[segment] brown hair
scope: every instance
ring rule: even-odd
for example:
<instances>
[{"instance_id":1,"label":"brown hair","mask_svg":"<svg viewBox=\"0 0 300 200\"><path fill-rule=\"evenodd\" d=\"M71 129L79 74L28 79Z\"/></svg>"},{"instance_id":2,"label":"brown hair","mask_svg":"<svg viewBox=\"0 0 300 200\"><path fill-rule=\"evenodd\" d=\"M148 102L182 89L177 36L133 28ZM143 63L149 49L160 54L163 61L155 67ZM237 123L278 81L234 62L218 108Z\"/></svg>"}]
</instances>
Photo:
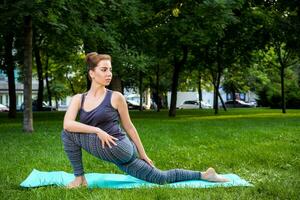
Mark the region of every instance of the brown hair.
<instances>
[{"instance_id":1,"label":"brown hair","mask_svg":"<svg viewBox=\"0 0 300 200\"><path fill-rule=\"evenodd\" d=\"M87 71L89 72L90 70L94 70L94 69L98 64L99 62L103 60L107 60L111 61L111 56L107 54L99 54L96 52L92 52L87 54L85 60L88 66L88 67ZM91 78L88 72L89 79L91 80Z\"/></svg>"}]
</instances>

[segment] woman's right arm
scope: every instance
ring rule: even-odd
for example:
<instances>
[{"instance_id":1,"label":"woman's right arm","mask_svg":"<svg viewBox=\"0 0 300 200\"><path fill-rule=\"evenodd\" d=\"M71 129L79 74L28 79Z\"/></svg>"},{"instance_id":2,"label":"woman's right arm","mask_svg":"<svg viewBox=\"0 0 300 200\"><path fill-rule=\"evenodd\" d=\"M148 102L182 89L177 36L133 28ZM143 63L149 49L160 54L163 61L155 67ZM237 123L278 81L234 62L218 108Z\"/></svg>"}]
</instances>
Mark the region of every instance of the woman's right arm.
<instances>
[{"instance_id":1,"label":"woman's right arm","mask_svg":"<svg viewBox=\"0 0 300 200\"><path fill-rule=\"evenodd\" d=\"M64 117L64 121L63 126L64 130L71 132L86 133L95 133L101 140L102 148L104 148L105 144L109 147L111 148L111 144L115 145L117 144L113 141L118 139L112 136L111 136L101 129L97 127L92 126L79 122L76 121L76 117L80 108L81 104L81 94L78 94L73 97Z\"/></svg>"},{"instance_id":2,"label":"woman's right arm","mask_svg":"<svg viewBox=\"0 0 300 200\"><path fill-rule=\"evenodd\" d=\"M65 114L64 119L63 128L68 131L70 132L89 133L97 133L102 131L103 132L100 128L84 124L76 121L76 117L80 108L81 100L81 94L74 95L67 110Z\"/></svg>"}]
</instances>

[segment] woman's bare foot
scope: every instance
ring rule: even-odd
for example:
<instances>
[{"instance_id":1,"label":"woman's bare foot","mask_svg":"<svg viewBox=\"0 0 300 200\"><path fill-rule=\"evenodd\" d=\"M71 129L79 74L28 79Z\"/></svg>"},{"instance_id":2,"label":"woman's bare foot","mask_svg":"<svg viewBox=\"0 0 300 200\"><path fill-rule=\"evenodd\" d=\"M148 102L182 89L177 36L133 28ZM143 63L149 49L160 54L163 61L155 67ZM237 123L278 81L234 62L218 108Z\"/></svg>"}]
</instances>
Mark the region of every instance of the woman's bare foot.
<instances>
[{"instance_id":1,"label":"woman's bare foot","mask_svg":"<svg viewBox=\"0 0 300 200\"><path fill-rule=\"evenodd\" d=\"M216 173L216 171L212 168L208 168L205 172L201 173L201 179L204 180L212 182L229 182L230 180Z\"/></svg>"},{"instance_id":2,"label":"woman's bare foot","mask_svg":"<svg viewBox=\"0 0 300 200\"><path fill-rule=\"evenodd\" d=\"M68 189L77 188L81 186L87 186L87 182L84 176L77 176L79 177L75 177L75 179L67 185L67 187Z\"/></svg>"}]
</instances>

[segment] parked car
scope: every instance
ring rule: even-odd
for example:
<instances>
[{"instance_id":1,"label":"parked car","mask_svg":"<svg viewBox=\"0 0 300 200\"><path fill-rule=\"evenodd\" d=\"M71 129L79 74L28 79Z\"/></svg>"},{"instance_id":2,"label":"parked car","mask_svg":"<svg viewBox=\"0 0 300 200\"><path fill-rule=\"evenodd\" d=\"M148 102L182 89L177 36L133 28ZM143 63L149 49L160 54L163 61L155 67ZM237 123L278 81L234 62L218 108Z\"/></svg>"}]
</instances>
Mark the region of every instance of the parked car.
<instances>
[{"instance_id":1,"label":"parked car","mask_svg":"<svg viewBox=\"0 0 300 200\"><path fill-rule=\"evenodd\" d=\"M56 109L57 108L47 105L44 101L42 104L42 110L40 111L55 111ZM37 106L37 102L38 101L34 100L32 102L32 111L36 111L38 110ZM20 111L23 111L24 109L24 103L22 103L22 105L20 107Z\"/></svg>"},{"instance_id":2,"label":"parked car","mask_svg":"<svg viewBox=\"0 0 300 200\"><path fill-rule=\"evenodd\" d=\"M2 104L0 104L0 112L9 112L9 108L6 106Z\"/></svg>"},{"instance_id":3,"label":"parked car","mask_svg":"<svg viewBox=\"0 0 300 200\"><path fill-rule=\"evenodd\" d=\"M177 108L180 109L198 109L199 107L199 101L195 100L187 100L189 101L185 101ZM212 104L211 106L210 104L203 101L201 101L201 108L212 108Z\"/></svg>"},{"instance_id":4,"label":"parked car","mask_svg":"<svg viewBox=\"0 0 300 200\"><path fill-rule=\"evenodd\" d=\"M232 100L228 100L230 101L225 102L226 107L230 108L233 107L240 108L245 107L252 108L250 107L255 107L257 106L253 103L247 103L241 100L235 100L235 102Z\"/></svg>"},{"instance_id":5,"label":"parked car","mask_svg":"<svg viewBox=\"0 0 300 200\"><path fill-rule=\"evenodd\" d=\"M127 101L128 109L132 110L135 109L140 109L140 105L139 102L131 100L125 100ZM143 104L143 110L147 109L146 108L145 104L144 106Z\"/></svg>"}]
</instances>

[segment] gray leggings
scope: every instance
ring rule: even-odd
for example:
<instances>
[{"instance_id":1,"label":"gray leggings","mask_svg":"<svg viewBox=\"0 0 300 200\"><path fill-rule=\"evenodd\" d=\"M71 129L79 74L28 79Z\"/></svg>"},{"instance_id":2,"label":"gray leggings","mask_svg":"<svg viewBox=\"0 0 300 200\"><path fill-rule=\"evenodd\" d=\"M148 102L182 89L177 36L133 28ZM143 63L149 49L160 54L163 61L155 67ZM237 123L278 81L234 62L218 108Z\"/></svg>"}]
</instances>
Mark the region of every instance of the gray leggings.
<instances>
[{"instance_id":1,"label":"gray leggings","mask_svg":"<svg viewBox=\"0 0 300 200\"><path fill-rule=\"evenodd\" d=\"M151 166L143 160L139 159L137 156L137 150L134 144L127 136L115 142L118 144L116 146L112 145L112 149L106 146L103 150L100 140L96 134L77 133L73 133L65 131L62 131L62 140L64 145L64 149L72 165L75 176L80 176L84 174L82 162L82 153L81 148L82 148L91 154L103 160L116 164L121 170L134 177L153 183L162 184L188 180L197 180L201 179L201 174L199 171L195 171L180 169L175 169L163 171Z\"/></svg>"}]
</instances>

